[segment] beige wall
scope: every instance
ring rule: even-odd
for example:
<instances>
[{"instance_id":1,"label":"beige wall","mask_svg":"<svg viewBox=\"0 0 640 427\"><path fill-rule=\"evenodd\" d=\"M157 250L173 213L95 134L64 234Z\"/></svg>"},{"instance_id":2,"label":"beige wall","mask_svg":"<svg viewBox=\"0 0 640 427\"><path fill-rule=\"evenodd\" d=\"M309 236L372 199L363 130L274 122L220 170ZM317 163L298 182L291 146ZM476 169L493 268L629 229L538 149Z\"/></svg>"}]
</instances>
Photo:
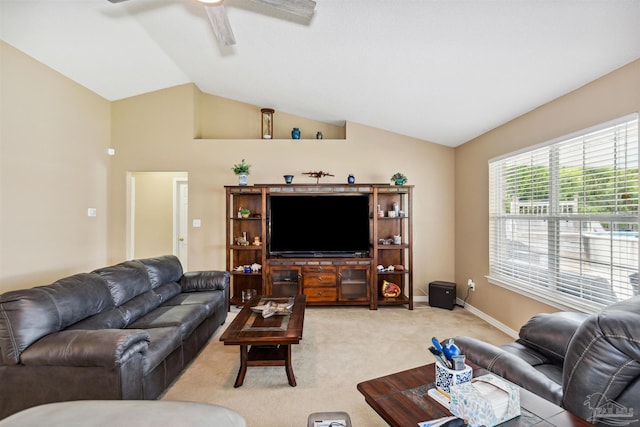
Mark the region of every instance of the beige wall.
<instances>
[{"instance_id":1,"label":"beige wall","mask_svg":"<svg viewBox=\"0 0 640 427\"><path fill-rule=\"evenodd\" d=\"M41 285L69 274L102 266L107 260L107 193L109 160L107 154L110 132L110 107L107 101L0 41L0 293L8 290ZM97 208L97 217L87 217L87 208Z\"/></svg>"},{"instance_id":2,"label":"beige wall","mask_svg":"<svg viewBox=\"0 0 640 427\"><path fill-rule=\"evenodd\" d=\"M325 133L325 141L226 139L193 139L197 137L237 138L238 123L251 123L259 133L257 107L203 94L193 85L180 86L110 103L0 41L1 68L0 133L0 292L48 283L63 276L126 259L127 172L184 171L189 174L189 221L201 218L202 228L190 228L189 269L224 268L224 185L234 185L238 181L229 168L244 157L253 165L249 183L281 182L283 173L295 174L294 183L314 182L301 172L321 169L336 174L323 182L344 182L348 173L354 173L358 182L386 182L396 170L406 173L414 187L416 296L424 295L429 280L454 280L461 285L457 295L462 298L467 277L475 279L478 289L467 302L515 330L532 314L552 308L492 285L483 278L488 272L487 161L492 157L560 136L640 109L640 60L627 66L455 149L348 122L345 129L276 113L276 127L285 139L293 123L303 123L313 137L317 128ZM98 217L87 218L88 207L97 207ZM107 157L106 148L116 147L116 156Z\"/></svg>"},{"instance_id":3,"label":"beige wall","mask_svg":"<svg viewBox=\"0 0 640 427\"><path fill-rule=\"evenodd\" d=\"M325 141L310 140L193 139L197 136L237 135L238 123L256 123L254 130L259 134L259 108L202 93L194 85L185 85L110 103L4 43L0 43L2 59L1 174L0 292L49 283L66 275L89 270L127 259L127 173L183 171L189 174L189 220L201 219L202 227L189 229L189 269L224 268L224 185L234 185L238 182L230 167L244 158L253 165L250 183L282 182L283 174L295 174L295 182L314 182L301 172L323 169L337 176L324 178L323 182L345 182L349 173L354 173L358 182L387 183L394 172L402 170L416 187L414 194L416 258L415 279L417 295L425 295L428 281L454 279L454 149L348 122L348 129L276 112L276 137L288 138L292 126L299 125L305 137L313 138L318 129L325 133ZM97 217L86 216L89 207L97 208ZM116 149L115 157L105 154L110 146ZM224 118L215 123L214 117Z\"/></svg>"},{"instance_id":4,"label":"beige wall","mask_svg":"<svg viewBox=\"0 0 640 427\"><path fill-rule=\"evenodd\" d=\"M414 197L415 282L417 295L424 295L429 280L453 280L454 264L454 195L454 149L347 122L347 139L294 141L289 139L266 141L255 139L193 139L194 129L200 133L204 127L193 124L218 113L236 110L238 115L246 115L259 125L260 119L255 107L246 109L236 102L201 94L193 85L184 85L112 103L113 131L112 143L118 153L112 160L111 199L110 257L113 262L124 258L126 242L122 229L125 223L126 203L126 173L132 171L158 171L181 170L189 174L189 224L195 219L201 219L202 227L189 229L189 269L225 268L225 244L224 185L237 185L237 179L230 167L244 158L252 165L249 183L281 183L283 174L295 174L294 183L313 183L314 179L301 173L311 170L329 171L336 176L324 178L323 182L345 182L348 174L353 172L358 182L387 183L391 175L398 170L404 172L415 186ZM219 121L217 129L221 134L234 135L234 128L247 117L236 117ZM315 129L324 125L301 120ZM201 102L205 96L207 105Z\"/></svg>"},{"instance_id":5,"label":"beige wall","mask_svg":"<svg viewBox=\"0 0 640 427\"><path fill-rule=\"evenodd\" d=\"M488 160L499 155L553 139L621 116L640 111L640 59L624 67L520 117L457 148L455 165L456 225L455 278L457 283L466 285L467 278L473 278L477 285L477 291L469 296L468 303L513 329L517 330L534 313L556 311L550 307L488 283L485 277L489 273L488 258Z\"/></svg>"},{"instance_id":6,"label":"beige wall","mask_svg":"<svg viewBox=\"0 0 640 427\"><path fill-rule=\"evenodd\" d=\"M195 115L196 137L204 139L250 139L261 138L261 107L207 94L202 94L196 97L198 109ZM345 126L338 126L320 122L296 116L275 110L273 123L274 139L290 139L292 128L297 127L301 130L301 139L314 139L318 131L322 132L324 139L345 139Z\"/></svg>"}]
</instances>

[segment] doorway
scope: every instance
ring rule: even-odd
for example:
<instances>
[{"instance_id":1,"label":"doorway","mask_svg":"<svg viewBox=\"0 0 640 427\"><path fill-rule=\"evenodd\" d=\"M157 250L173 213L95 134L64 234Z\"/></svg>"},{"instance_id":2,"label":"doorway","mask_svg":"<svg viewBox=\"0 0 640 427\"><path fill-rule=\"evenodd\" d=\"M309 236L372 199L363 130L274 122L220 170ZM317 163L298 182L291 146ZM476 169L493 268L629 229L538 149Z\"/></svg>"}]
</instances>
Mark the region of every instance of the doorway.
<instances>
[{"instance_id":1,"label":"doorway","mask_svg":"<svg viewBox=\"0 0 640 427\"><path fill-rule=\"evenodd\" d=\"M127 259L152 257L169 254L174 254L179 258L185 271L188 267L188 172L127 172Z\"/></svg>"}]
</instances>

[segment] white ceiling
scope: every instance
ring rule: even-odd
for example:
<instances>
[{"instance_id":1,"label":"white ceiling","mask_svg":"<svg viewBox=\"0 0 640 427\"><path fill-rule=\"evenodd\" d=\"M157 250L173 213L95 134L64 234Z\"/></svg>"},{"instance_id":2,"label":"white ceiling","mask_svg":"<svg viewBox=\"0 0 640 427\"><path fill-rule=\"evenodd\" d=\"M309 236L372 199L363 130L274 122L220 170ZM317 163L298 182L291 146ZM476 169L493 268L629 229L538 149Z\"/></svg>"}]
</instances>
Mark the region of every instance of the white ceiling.
<instances>
[{"instance_id":1,"label":"white ceiling","mask_svg":"<svg viewBox=\"0 0 640 427\"><path fill-rule=\"evenodd\" d=\"M640 57L640 0L317 0L316 12L309 23L248 0L224 0L237 45L221 49L214 38L204 7L193 0L131 0L116 5L104 0L0 0L0 38L110 101L190 82L205 92L264 107L288 113L322 121L341 124L346 120L449 146L457 146Z\"/></svg>"}]
</instances>

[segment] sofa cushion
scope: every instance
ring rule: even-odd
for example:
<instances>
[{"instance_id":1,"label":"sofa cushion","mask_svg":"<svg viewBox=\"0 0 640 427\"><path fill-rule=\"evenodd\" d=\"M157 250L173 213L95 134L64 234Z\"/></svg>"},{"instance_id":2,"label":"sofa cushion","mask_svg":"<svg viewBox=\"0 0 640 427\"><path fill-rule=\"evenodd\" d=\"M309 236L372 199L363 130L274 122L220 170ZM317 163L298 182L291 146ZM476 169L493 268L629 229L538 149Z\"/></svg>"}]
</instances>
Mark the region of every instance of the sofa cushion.
<instances>
[{"instance_id":1,"label":"sofa cushion","mask_svg":"<svg viewBox=\"0 0 640 427\"><path fill-rule=\"evenodd\" d=\"M573 413L584 418L590 417L592 408L605 408L608 402L615 402L616 407L625 408L638 408L638 399L640 388L640 296L636 296L609 306L590 316L581 325L570 344L563 374L564 397L563 406ZM590 397L595 397L595 401L590 401L590 406L583 403Z\"/></svg>"},{"instance_id":2,"label":"sofa cushion","mask_svg":"<svg viewBox=\"0 0 640 427\"><path fill-rule=\"evenodd\" d=\"M171 299L177 295L181 293L181 288L179 284L175 282L170 282L172 283L167 283L158 287L152 290L158 295L161 302L163 303Z\"/></svg>"},{"instance_id":3,"label":"sofa cushion","mask_svg":"<svg viewBox=\"0 0 640 427\"><path fill-rule=\"evenodd\" d=\"M126 320L127 324L131 323L150 312L158 306L160 305L160 298L154 291L148 291L131 299L127 302L121 305L118 309L122 312L123 316Z\"/></svg>"},{"instance_id":4,"label":"sofa cushion","mask_svg":"<svg viewBox=\"0 0 640 427\"><path fill-rule=\"evenodd\" d=\"M542 354L531 348L526 346L519 342L512 342L501 346L501 348L508 352L517 356L525 361L529 364L533 366L537 366L552 363L552 360L548 358Z\"/></svg>"},{"instance_id":5,"label":"sofa cushion","mask_svg":"<svg viewBox=\"0 0 640 427\"><path fill-rule=\"evenodd\" d=\"M192 305L191 304L203 305L206 309L207 317L211 316L215 311L217 309L222 309L226 310L226 299L224 293L221 291L212 291L210 292L182 293L172 298L163 304L163 306Z\"/></svg>"},{"instance_id":6,"label":"sofa cushion","mask_svg":"<svg viewBox=\"0 0 640 427\"><path fill-rule=\"evenodd\" d=\"M199 305L182 305L180 306L161 306L129 325L128 328L143 329L147 330L153 328L174 326L180 328L181 338L184 341L202 322L206 317L206 307Z\"/></svg>"},{"instance_id":7,"label":"sofa cushion","mask_svg":"<svg viewBox=\"0 0 640 427\"><path fill-rule=\"evenodd\" d=\"M0 295L0 350L3 364L19 364L20 355L28 346L37 340L49 334L63 329L70 325L95 314L113 307L111 296L105 282L96 274L82 273L61 279L50 285L24 290L13 291Z\"/></svg>"},{"instance_id":8,"label":"sofa cushion","mask_svg":"<svg viewBox=\"0 0 640 427\"><path fill-rule=\"evenodd\" d=\"M223 290L227 289L229 283L230 273L225 271L198 271L194 272L186 272L180 280L180 282L183 292L209 291L214 290Z\"/></svg>"},{"instance_id":9,"label":"sofa cushion","mask_svg":"<svg viewBox=\"0 0 640 427\"><path fill-rule=\"evenodd\" d=\"M140 261L127 261L116 265L103 268L93 271L105 279L111 293L112 298L115 305L119 306L130 300L134 297L150 290L151 284L145 267Z\"/></svg>"},{"instance_id":10,"label":"sofa cushion","mask_svg":"<svg viewBox=\"0 0 640 427\"><path fill-rule=\"evenodd\" d=\"M179 327L172 327L149 328L144 331L150 335L150 342L143 361L144 365L143 371L145 375L150 372L171 354L175 349L179 348L182 342L181 332Z\"/></svg>"},{"instance_id":11,"label":"sofa cushion","mask_svg":"<svg viewBox=\"0 0 640 427\"><path fill-rule=\"evenodd\" d=\"M177 282L183 276L183 270L179 259L173 255L160 256L162 257L142 259L139 260L146 268L151 284L152 288L156 288L164 284L171 282Z\"/></svg>"},{"instance_id":12,"label":"sofa cushion","mask_svg":"<svg viewBox=\"0 0 640 427\"><path fill-rule=\"evenodd\" d=\"M86 330L109 329L120 329L126 327L127 321L123 313L118 307L87 318L68 327L67 330Z\"/></svg>"}]
</instances>

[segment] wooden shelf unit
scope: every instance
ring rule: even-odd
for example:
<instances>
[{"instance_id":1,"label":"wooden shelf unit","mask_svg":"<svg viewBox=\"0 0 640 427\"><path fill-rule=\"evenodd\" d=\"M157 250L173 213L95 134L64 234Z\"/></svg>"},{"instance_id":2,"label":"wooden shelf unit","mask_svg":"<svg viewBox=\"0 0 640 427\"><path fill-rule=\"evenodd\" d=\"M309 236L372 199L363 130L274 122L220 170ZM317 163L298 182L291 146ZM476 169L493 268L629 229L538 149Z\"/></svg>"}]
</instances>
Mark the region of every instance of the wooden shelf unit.
<instances>
[{"instance_id":1,"label":"wooden shelf unit","mask_svg":"<svg viewBox=\"0 0 640 427\"><path fill-rule=\"evenodd\" d=\"M373 269L372 287L374 286L377 297L372 300L374 309L381 305L387 305L408 304L409 309L413 309L413 255L412 196L413 186L382 186L374 188L372 196L373 202L369 205L374 207L372 226L372 234L374 238L372 242L372 250L376 268ZM402 291L401 295L395 298L383 297L381 291L384 280L397 284ZM394 236L400 236L401 244L384 244L380 240L393 240ZM389 217L389 211L393 211L394 203L397 204L399 216ZM387 270L390 266L402 266L402 269ZM378 266L384 267L385 271L378 271ZM383 212L384 216L380 218L378 211Z\"/></svg>"},{"instance_id":2,"label":"wooden shelf unit","mask_svg":"<svg viewBox=\"0 0 640 427\"><path fill-rule=\"evenodd\" d=\"M413 186L393 186L382 184L270 184L249 186L225 186L227 219L226 232L226 268L231 272L232 304L240 304L242 291L253 288L261 295L288 296L306 294L308 305L368 305L371 310L386 305L406 305L413 310L413 287L412 192ZM370 247L368 257L340 258L270 258L268 252L268 197L272 194L366 194L369 198ZM396 298L384 298L381 289L384 280L397 284L403 292ZM261 271L246 273L236 268L256 263L262 266ZM388 217L388 211L392 210L395 202L404 215L396 217ZM379 239L393 239L393 236L401 236L401 244L382 244ZM378 272L378 266L402 266L401 270ZM238 212L241 207L249 209L251 213L248 218L240 218ZM237 245L237 239L245 234L249 245ZM385 213L384 217L378 216L378 205ZM260 245L253 245L255 237L259 237Z\"/></svg>"}]
</instances>

